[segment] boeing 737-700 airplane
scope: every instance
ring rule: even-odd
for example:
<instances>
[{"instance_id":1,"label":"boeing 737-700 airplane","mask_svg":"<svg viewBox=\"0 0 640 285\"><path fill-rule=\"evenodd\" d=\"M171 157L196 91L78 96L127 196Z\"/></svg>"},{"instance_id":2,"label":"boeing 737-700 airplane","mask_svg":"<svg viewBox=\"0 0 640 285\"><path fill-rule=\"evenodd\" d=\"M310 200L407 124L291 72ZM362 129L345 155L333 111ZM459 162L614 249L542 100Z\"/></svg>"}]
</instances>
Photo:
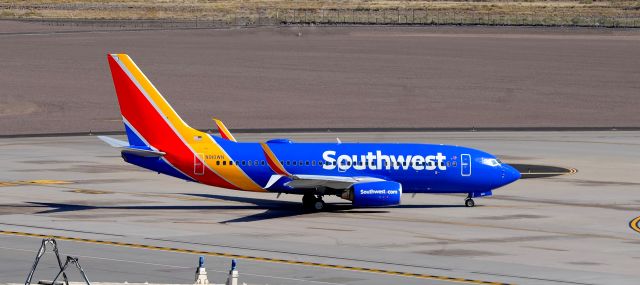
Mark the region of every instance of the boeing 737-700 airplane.
<instances>
[{"instance_id":1,"label":"boeing 737-700 airplane","mask_svg":"<svg viewBox=\"0 0 640 285\"><path fill-rule=\"evenodd\" d=\"M189 127L173 109L127 54L109 54L108 59L125 128L128 142L102 136L102 140L114 147L120 148L123 159L129 163L177 178L213 186L246 191L298 194L302 196L303 207L312 210L323 210L326 206L322 198L327 195L334 195L351 201L354 207L390 206L400 204L402 193L466 193L465 205L471 208L475 204L472 198L492 195L492 190L508 184L520 178L520 173L512 167L501 162L494 155L478 150L459 146L399 143L302 143L284 139L275 139L264 142L238 142L221 121L214 119L220 136L208 134Z\"/></svg>"}]
</instances>

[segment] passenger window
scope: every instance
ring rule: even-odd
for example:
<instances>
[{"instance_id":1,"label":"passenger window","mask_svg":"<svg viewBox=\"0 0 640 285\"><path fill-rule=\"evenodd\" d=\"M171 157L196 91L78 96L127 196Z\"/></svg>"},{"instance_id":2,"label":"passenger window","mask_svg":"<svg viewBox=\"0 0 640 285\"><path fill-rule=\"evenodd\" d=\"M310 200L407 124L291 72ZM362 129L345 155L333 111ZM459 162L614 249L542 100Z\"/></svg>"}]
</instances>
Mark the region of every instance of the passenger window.
<instances>
[{"instance_id":1,"label":"passenger window","mask_svg":"<svg viewBox=\"0 0 640 285\"><path fill-rule=\"evenodd\" d=\"M286 161L286 165L289 166L290 165L290 161Z\"/></svg>"},{"instance_id":2,"label":"passenger window","mask_svg":"<svg viewBox=\"0 0 640 285\"><path fill-rule=\"evenodd\" d=\"M297 161L291 161L294 163L291 165L296 166L297 165Z\"/></svg>"},{"instance_id":3,"label":"passenger window","mask_svg":"<svg viewBox=\"0 0 640 285\"><path fill-rule=\"evenodd\" d=\"M457 162L455 161L453 161L452 164L455 168L457 166Z\"/></svg>"},{"instance_id":4,"label":"passenger window","mask_svg":"<svg viewBox=\"0 0 640 285\"><path fill-rule=\"evenodd\" d=\"M254 160L254 166L258 166L259 163L258 160Z\"/></svg>"},{"instance_id":5,"label":"passenger window","mask_svg":"<svg viewBox=\"0 0 640 285\"><path fill-rule=\"evenodd\" d=\"M311 161L311 165L314 166L315 166L315 160L313 161Z\"/></svg>"},{"instance_id":6,"label":"passenger window","mask_svg":"<svg viewBox=\"0 0 640 285\"><path fill-rule=\"evenodd\" d=\"M216 165L220 165L220 161L216 161Z\"/></svg>"},{"instance_id":7,"label":"passenger window","mask_svg":"<svg viewBox=\"0 0 640 285\"><path fill-rule=\"evenodd\" d=\"M447 161L447 166L448 168L451 164L451 162L449 161Z\"/></svg>"},{"instance_id":8,"label":"passenger window","mask_svg":"<svg viewBox=\"0 0 640 285\"><path fill-rule=\"evenodd\" d=\"M244 166L246 165L246 161L244 160L241 161L243 167Z\"/></svg>"},{"instance_id":9,"label":"passenger window","mask_svg":"<svg viewBox=\"0 0 640 285\"><path fill-rule=\"evenodd\" d=\"M309 161L305 161L305 165L308 166L310 165L310 162Z\"/></svg>"},{"instance_id":10,"label":"passenger window","mask_svg":"<svg viewBox=\"0 0 640 285\"><path fill-rule=\"evenodd\" d=\"M262 167L263 166L265 165L265 161L263 159L261 162Z\"/></svg>"},{"instance_id":11,"label":"passenger window","mask_svg":"<svg viewBox=\"0 0 640 285\"><path fill-rule=\"evenodd\" d=\"M299 162L299 166L303 166L304 164L304 163L301 159Z\"/></svg>"},{"instance_id":12,"label":"passenger window","mask_svg":"<svg viewBox=\"0 0 640 285\"><path fill-rule=\"evenodd\" d=\"M323 161L318 161L318 165L323 165Z\"/></svg>"},{"instance_id":13,"label":"passenger window","mask_svg":"<svg viewBox=\"0 0 640 285\"><path fill-rule=\"evenodd\" d=\"M225 166L226 166L226 161L222 161L222 165Z\"/></svg>"}]
</instances>

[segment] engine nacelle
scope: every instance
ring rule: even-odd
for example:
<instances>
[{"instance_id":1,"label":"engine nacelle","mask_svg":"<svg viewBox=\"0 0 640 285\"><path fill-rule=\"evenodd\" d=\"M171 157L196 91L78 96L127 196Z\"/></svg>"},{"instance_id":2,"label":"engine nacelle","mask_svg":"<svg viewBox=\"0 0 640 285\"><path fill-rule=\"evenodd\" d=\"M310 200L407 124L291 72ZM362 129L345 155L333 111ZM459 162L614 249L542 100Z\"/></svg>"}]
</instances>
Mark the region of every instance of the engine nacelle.
<instances>
[{"instance_id":1,"label":"engine nacelle","mask_svg":"<svg viewBox=\"0 0 640 285\"><path fill-rule=\"evenodd\" d=\"M382 181L380 182L369 182L354 184L351 189L345 192L341 197L352 201L355 207L365 207L388 206L400 204L402 191L402 187L400 183L387 181Z\"/></svg>"}]
</instances>

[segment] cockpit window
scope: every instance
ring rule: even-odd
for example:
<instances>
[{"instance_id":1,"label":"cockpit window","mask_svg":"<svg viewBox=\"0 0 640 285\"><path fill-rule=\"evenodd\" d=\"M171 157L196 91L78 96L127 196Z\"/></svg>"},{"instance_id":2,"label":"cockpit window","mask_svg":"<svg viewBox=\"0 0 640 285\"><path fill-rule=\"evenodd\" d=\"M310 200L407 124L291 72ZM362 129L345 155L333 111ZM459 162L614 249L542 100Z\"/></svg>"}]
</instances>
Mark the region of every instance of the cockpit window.
<instances>
[{"instance_id":1,"label":"cockpit window","mask_svg":"<svg viewBox=\"0 0 640 285\"><path fill-rule=\"evenodd\" d=\"M484 159L483 159L482 163L486 165L493 166L498 166L502 163L497 159L491 158L486 158Z\"/></svg>"}]
</instances>

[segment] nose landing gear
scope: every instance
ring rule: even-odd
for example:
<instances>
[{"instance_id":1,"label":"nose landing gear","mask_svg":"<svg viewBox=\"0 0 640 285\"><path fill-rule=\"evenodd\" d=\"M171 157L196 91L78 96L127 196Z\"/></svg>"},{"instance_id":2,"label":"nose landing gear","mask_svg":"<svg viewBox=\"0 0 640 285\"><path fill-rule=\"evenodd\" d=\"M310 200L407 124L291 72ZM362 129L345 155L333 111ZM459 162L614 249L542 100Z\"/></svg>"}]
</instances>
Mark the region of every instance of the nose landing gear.
<instances>
[{"instance_id":1,"label":"nose landing gear","mask_svg":"<svg viewBox=\"0 0 640 285\"><path fill-rule=\"evenodd\" d=\"M475 203L473 199L471 198L466 198L465 201L465 206L468 207L474 207L475 205Z\"/></svg>"},{"instance_id":2,"label":"nose landing gear","mask_svg":"<svg viewBox=\"0 0 640 285\"><path fill-rule=\"evenodd\" d=\"M474 207L475 205L475 203L473 199L471 198L473 197L472 193L469 193L467 197L465 199L465 206L468 207Z\"/></svg>"}]
</instances>

